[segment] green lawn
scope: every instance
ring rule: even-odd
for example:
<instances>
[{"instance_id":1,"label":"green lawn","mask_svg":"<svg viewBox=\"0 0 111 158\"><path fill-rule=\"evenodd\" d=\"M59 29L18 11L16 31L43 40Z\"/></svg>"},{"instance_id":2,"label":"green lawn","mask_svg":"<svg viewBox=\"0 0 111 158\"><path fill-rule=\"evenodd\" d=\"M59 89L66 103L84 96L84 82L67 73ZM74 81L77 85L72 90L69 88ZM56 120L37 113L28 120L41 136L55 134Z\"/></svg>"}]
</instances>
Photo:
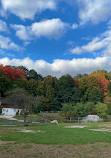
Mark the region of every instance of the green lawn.
<instances>
[{"instance_id":1,"label":"green lawn","mask_svg":"<svg viewBox=\"0 0 111 158\"><path fill-rule=\"evenodd\" d=\"M97 142L104 142L111 143L111 133L109 132L103 132L91 131L88 129L101 128L98 126L102 125L103 126L102 129L105 125L106 129L108 124L108 126L111 124L109 123L95 123L85 124L88 126L83 129L73 128L74 129L64 128L64 126L69 125L78 125L76 124L65 124L61 123L57 125L40 125L23 127L19 127L14 130L14 127L10 127L10 128L5 127L6 128L7 132L5 134L1 131L5 128L3 127L0 127L1 134L0 135L0 140L7 141L15 141L21 143L26 143L45 144L71 144L75 145L84 144L91 144ZM32 130L36 131L36 133L27 133L19 132L20 128L21 130L23 128L28 130ZM38 131L42 130L41 131L43 132L37 132ZM85 125L83 124L78 124L81 125ZM111 127L109 127L107 128L111 128Z\"/></svg>"}]
</instances>

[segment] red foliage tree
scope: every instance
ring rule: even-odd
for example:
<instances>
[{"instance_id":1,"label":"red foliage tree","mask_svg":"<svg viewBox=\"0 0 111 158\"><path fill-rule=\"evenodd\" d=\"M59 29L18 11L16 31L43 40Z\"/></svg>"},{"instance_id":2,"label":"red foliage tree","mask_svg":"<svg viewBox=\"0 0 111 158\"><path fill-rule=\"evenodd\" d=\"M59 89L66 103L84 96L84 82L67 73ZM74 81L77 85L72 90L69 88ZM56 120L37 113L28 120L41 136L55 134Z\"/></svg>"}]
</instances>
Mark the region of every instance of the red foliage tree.
<instances>
[{"instance_id":1,"label":"red foliage tree","mask_svg":"<svg viewBox=\"0 0 111 158\"><path fill-rule=\"evenodd\" d=\"M5 66L5 67L2 65L0 65L0 72L1 70L4 74L4 75L8 76L6 77L12 80L18 79L18 78L22 77L27 78L26 74L25 74L24 70L16 69L14 69L14 68L10 66L10 67Z\"/></svg>"}]
</instances>

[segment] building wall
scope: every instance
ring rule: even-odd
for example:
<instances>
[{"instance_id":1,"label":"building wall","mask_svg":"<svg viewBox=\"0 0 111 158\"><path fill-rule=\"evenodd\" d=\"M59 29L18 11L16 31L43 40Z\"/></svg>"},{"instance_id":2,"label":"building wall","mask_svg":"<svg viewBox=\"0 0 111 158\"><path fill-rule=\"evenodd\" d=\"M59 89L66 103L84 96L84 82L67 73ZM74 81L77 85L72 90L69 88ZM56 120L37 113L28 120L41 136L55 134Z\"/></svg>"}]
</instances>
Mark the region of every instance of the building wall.
<instances>
[{"instance_id":1,"label":"building wall","mask_svg":"<svg viewBox=\"0 0 111 158\"><path fill-rule=\"evenodd\" d=\"M21 110L22 112L22 109L10 108L2 108L2 114L5 115L11 115L15 116L17 112L20 116Z\"/></svg>"}]
</instances>

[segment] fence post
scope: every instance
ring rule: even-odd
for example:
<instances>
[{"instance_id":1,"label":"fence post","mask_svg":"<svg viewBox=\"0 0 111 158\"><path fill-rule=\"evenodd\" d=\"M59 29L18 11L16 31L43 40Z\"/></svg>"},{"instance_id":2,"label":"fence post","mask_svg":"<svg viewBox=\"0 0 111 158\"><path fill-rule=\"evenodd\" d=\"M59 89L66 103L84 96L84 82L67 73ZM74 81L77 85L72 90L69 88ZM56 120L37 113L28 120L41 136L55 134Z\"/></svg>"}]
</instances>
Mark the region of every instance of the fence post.
<instances>
[{"instance_id":1,"label":"fence post","mask_svg":"<svg viewBox=\"0 0 111 158\"><path fill-rule=\"evenodd\" d=\"M70 124L71 122L71 116L70 118Z\"/></svg>"},{"instance_id":2,"label":"fence post","mask_svg":"<svg viewBox=\"0 0 111 158\"><path fill-rule=\"evenodd\" d=\"M46 118L45 121L46 124L48 122Z\"/></svg>"},{"instance_id":3,"label":"fence post","mask_svg":"<svg viewBox=\"0 0 111 158\"><path fill-rule=\"evenodd\" d=\"M78 124L79 122L79 116L78 118Z\"/></svg>"}]
</instances>

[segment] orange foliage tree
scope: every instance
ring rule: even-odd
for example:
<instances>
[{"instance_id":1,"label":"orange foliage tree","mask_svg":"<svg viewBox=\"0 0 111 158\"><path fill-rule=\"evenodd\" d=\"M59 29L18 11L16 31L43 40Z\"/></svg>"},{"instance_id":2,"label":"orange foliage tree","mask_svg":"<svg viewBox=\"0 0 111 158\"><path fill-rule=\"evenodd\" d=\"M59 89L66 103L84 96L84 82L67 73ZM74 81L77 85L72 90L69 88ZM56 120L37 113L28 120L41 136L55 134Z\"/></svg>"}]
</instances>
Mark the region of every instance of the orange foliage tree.
<instances>
[{"instance_id":1,"label":"orange foliage tree","mask_svg":"<svg viewBox=\"0 0 111 158\"><path fill-rule=\"evenodd\" d=\"M95 77L98 81L99 87L102 92L105 96L108 94L108 90L107 86L109 83L109 81L105 78L104 74L100 73L92 73L89 75L89 79L91 77Z\"/></svg>"}]
</instances>

